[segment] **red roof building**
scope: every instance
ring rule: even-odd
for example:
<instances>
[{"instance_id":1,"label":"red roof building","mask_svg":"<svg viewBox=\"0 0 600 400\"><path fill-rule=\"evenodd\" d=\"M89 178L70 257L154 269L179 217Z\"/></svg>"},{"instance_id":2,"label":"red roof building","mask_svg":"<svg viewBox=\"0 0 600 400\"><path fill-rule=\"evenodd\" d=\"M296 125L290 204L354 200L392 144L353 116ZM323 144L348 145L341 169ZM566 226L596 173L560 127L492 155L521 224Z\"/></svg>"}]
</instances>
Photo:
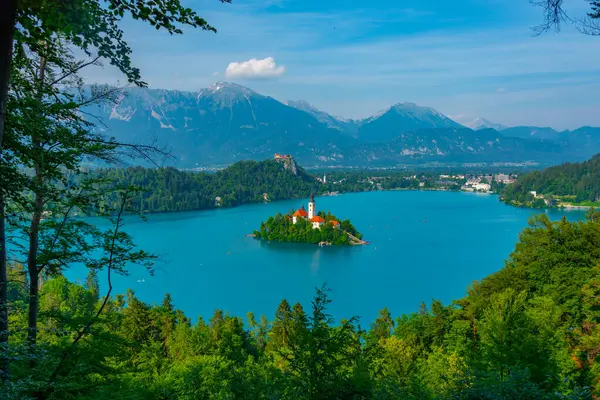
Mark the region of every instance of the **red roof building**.
<instances>
[{"instance_id":1,"label":"red roof building","mask_svg":"<svg viewBox=\"0 0 600 400\"><path fill-rule=\"evenodd\" d=\"M339 227L340 223L338 221L334 220L330 220L329 223L330 223L335 227Z\"/></svg>"},{"instance_id":2,"label":"red roof building","mask_svg":"<svg viewBox=\"0 0 600 400\"><path fill-rule=\"evenodd\" d=\"M306 218L308 215L308 214L304 208L299 208L293 215L293 217L302 217Z\"/></svg>"},{"instance_id":3,"label":"red roof building","mask_svg":"<svg viewBox=\"0 0 600 400\"><path fill-rule=\"evenodd\" d=\"M314 216L311 220L311 222L323 223L327 222L323 218L317 215L318 216Z\"/></svg>"}]
</instances>

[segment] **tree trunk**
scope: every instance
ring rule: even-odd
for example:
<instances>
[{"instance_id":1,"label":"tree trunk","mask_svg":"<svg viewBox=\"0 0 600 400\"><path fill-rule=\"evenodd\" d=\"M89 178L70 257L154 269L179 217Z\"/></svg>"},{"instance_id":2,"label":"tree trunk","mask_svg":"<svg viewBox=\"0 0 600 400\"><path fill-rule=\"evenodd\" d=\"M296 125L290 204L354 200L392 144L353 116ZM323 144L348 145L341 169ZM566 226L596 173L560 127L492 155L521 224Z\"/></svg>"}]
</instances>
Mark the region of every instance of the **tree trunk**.
<instances>
[{"instance_id":1,"label":"tree trunk","mask_svg":"<svg viewBox=\"0 0 600 400\"><path fill-rule=\"evenodd\" d=\"M8 376L8 308L7 287L8 283L7 274L7 256L6 247L5 224L5 215L4 198L3 193L0 192L0 381L6 380Z\"/></svg>"},{"instance_id":2,"label":"tree trunk","mask_svg":"<svg viewBox=\"0 0 600 400\"><path fill-rule=\"evenodd\" d=\"M39 298L39 274L37 262L37 258L39 237L39 230L43 208L43 201L40 195L36 194L35 206L30 227L29 240L29 248L27 261L29 276L29 299L28 322L28 341L31 345L35 345L37 340L37 321ZM36 180L41 181L41 177L38 176Z\"/></svg>"},{"instance_id":3,"label":"tree trunk","mask_svg":"<svg viewBox=\"0 0 600 400\"><path fill-rule=\"evenodd\" d=\"M35 189L35 202L29 234L29 248L27 262L30 281L29 298L28 323L28 341L30 345L35 345L37 340L37 322L39 299L39 273L37 261L37 256L39 245L39 230L43 211L44 203L41 193L44 184L42 167L43 159L43 150L39 138L37 138L34 131L31 136L32 142L32 152L34 160L35 172L35 182L37 187ZM45 77L46 61L45 57L41 57L38 76L39 88L39 101L42 102L43 90L42 92Z\"/></svg>"},{"instance_id":4,"label":"tree trunk","mask_svg":"<svg viewBox=\"0 0 600 400\"><path fill-rule=\"evenodd\" d=\"M29 298L28 321L28 341L30 345L35 345L37 340L37 320L39 300L39 273L37 261L37 256L39 244L39 231L42 215L44 203L42 198L39 193L42 187L43 181L41 174L39 161L35 161L35 179L38 186L35 196L34 212L33 212L29 235L29 246L27 262L29 277ZM33 138L33 145L34 152L41 152L39 141Z\"/></svg>"},{"instance_id":5,"label":"tree trunk","mask_svg":"<svg viewBox=\"0 0 600 400\"><path fill-rule=\"evenodd\" d=\"M17 0L1 0L0 3L0 147L1 147L4 134L4 130L6 115L6 110L10 71L12 60L13 38L16 22Z\"/></svg>"},{"instance_id":6,"label":"tree trunk","mask_svg":"<svg viewBox=\"0 0 600 400\"><path fill-rule=\"evenodd\" d=\"M12 59L13 38L16 21L17 0L2 0L0 3L0 158L1 156L5 123L10 70ZM7 275L7 257L6 250L4 194L0 192L0 378L3 380L8 378L8 309L7 286L8 282Z\"/></svg>"}]
</instances>

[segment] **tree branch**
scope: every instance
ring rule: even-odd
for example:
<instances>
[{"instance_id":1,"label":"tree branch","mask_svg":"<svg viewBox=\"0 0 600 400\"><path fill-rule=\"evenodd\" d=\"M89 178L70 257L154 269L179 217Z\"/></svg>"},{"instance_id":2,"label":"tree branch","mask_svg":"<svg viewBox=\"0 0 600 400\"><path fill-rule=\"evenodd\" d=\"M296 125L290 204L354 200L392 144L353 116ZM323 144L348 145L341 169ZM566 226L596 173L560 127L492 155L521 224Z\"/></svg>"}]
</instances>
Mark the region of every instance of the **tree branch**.
<instances>
[{"instance_id":1,"label":"tree branch","mask_svg":"<svg viewBox=\"0 0 600 400\"><path fill-rule=\"evenodd\" d=\"M107 268L108 290L101 306L94 317L88 322L84 328L80 330L68 349L63 354L57 366L51 375L50 382L55 380L64 364L77 344L88 332L92 325L96 322L106 306L113 288L112 286L111 275L115 251L117 237L121 224L122 218L126 205L129 192L125 190L115 224L115 228L113 232ZM47 398L53 389L51 387L48 392L45 393L44 398Z\"/></svg>"},{"instance_id":2,"label":"tree branch","mask_svg":"<svg viewBox=\"0 0 600 400\"><path fill-rule=\"evenodd\" d=\"M566 22L572 22L572 21L563 8L563 0L530 0L530 3L535 6L539 7L543 9L543 23L532 28L534 32L534 36L538 36L552 29L559 33L561 23Z\"/></svg>"},{"instance_id":3,"label":"tree branch","mask_svg":"<svg viewBox=\"0 0 600 400\"><path fill-rule=\"evenodd\" d=\"M172 159L176 158L170 153L157 147L151 145L147 145L126 143L119 142L111 140L107 141L101 140L89 140L92 142L103 143L108 145L112 145L118 147L130 148L140 155L144 160L148 161L157 167L161 167L148 153L157 153L165 160Z\"/></svg>"},{"instance_id":4,"label":"tree branch","mask_svg":"<svg viewBox=\"0 0 600 400\"><path fill-rule=\"evenodd\" d=\"M67 221L70 213L75 206L74 204L71 204L68 208L65 214L61 223L57 229L50 247L50 251L52 251L57 242L62 230L66 224ZM46 263L39 268L39 273L41 273L44 268L45 268L50 264ZM77 195L78 196L82 193L82 188Z\"/></svg>"},{"instance_id":5,"label":"tree branch","mask_svg":"<svg viewBox=\"0 0 600 400\"><path fill-rule=\"evenodd\" d=\"M78 65L77 67L70 70L65 73L60 77L55 80L48 85L53 86L58 83L70 76L76 73L82 69L88 66L96 63L100 58L100 56L96 56L93 60Z\"/></svg>"}]
</instances>

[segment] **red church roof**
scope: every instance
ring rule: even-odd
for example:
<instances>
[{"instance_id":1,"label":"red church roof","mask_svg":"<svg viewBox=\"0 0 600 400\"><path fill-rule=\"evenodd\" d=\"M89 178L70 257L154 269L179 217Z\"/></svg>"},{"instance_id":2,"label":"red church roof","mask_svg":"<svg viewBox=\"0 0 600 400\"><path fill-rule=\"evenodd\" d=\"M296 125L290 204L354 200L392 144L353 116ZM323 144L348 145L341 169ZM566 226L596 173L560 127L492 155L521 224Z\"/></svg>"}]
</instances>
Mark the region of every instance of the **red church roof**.
<instances>
[{"instance_id":1,"label":"red church roof","mask_svg":"<svg viewBox=\"0 0 600 400\"><path fill-rule=\"evenodd\" d=\"M335 220L331 220L329 221L333 226L337 226L341 224L337 221Z\"/></svg>"},{"instance_id":2,"label":"red church roof","mask_svg":"<svg viewBox=\"0 0 600 400\"><path fill-rule=\"evenodd\" d=\"M326 221L322 217L318 216L314 216L311 220L311 222L325 223Z\"/></svg>"},{"instance_id":3,"label":"red church roof","mask_svg":"<svg viewBox=\"0 0 600 400\"><path fill-rule=\"evenodd\" d=\"M293 215L293 216L298 217L307 217L308 215L308 214L305 209L301 208L302 209L298 209Z\"/></svg>"}]
</instances>

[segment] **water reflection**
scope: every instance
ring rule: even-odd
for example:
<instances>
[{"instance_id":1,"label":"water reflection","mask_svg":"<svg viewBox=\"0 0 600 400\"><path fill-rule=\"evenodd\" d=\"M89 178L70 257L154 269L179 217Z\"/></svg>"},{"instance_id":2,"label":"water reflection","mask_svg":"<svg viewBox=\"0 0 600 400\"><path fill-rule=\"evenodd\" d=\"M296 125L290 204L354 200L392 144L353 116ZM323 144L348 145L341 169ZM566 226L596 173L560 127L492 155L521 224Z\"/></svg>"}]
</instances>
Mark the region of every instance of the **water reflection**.
<instances>
[{"instance_id":1,"label":"water reflection","mask_svg":"<svg viewBox=\"0 0 600 400\"><path fill-rule=\"evenodd\" d=\"M314 276L318 271L320 262L320 258L322 250L320 247L316 252L313 253L312 259L311 270Z\"/></svg>"}]
</instances>

